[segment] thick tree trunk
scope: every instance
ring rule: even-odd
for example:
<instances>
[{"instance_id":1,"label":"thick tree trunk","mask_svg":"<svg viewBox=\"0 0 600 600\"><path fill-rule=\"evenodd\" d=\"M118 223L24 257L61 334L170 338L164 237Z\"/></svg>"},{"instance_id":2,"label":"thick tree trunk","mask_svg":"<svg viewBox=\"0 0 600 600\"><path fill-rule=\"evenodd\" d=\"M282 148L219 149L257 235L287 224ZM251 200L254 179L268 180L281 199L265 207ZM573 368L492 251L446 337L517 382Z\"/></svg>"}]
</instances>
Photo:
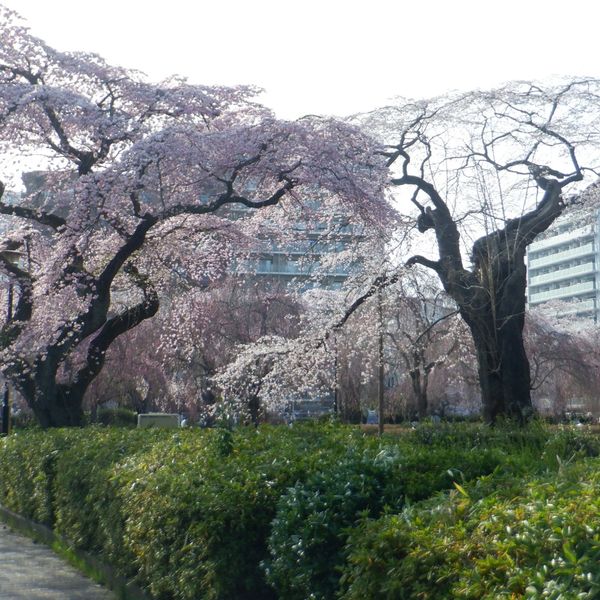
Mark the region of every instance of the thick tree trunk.
<instances>
[{"instance_id":1,"label":"thick tree trunk","mask_svg":"<svg viewBox=\"0 0 600 600\"><path fill-rule=\"evenodd\" d=\"M491 299L483 302L474 301L461 305L461 313L471 330L478 358L478 371L482 397L483 415L486 422L494 423L499 416L513 418L523 424L532 414L530 367L524 346L523 335L525 307L526 272L523 253L516 253L511 263L501 262L493 271L492 276L483 280L482 292L478 297Z\"/></svg>"},{"instance_id":2,"label":"thick tree trunk","mask_svg":"<svg viewBox=\"0 0 600 600\"><path fill-rule=\"evenodd\" d=\"M413 391L416 401L417 413L420 420L424 419L427 415L428 409L428 397L427 395L428 373L422 373L419 367L410 370L410 374Z\"/></svg>"},{"instance_id":3,"label":"thick tree trunk","mask_svg":"<svg viewBox=\"0 0 600 600\"><path fill-rule=\"evenodd\" d=\"M413 200L420 210L417 225L420 232L435 231L439 256L438 261L417 255L408 260L407 265L419 264L436 271L447 293L457 302L461 315L470 328L476 347L484 417L491 424L501 415L518 419L522 423L532 414L529 365L523 345L523 333L525 306L526 272L524 257L527 246L541 233L547 230L563 210L562 188L584 178L576 159L573 146L543 126L542 130L565 145L569 150L574 169L573 173L565 174L531 163L528 158L511 164L525 166L544 195L534 208L520 217L507 220L504 228L495 230L474 242L471 257L471 269L465 268L462 258L459 229L449 207L432 184L421 177L407 173L410 157L402 147L390 155L390 164L400 157L404 158L403 176L391 181L397 186L412 186L429 197L433 207L421 205L414 194ZM494 165L500 170L508 167ZM549 179L548 174L559 179Z\"/></svg>"},{"instance_id":4,"label":"thick tree trunk","mask_svg":"<svg viewBox=\"0 0 600 600\"><path fill-rule=\"evenodd\" d=\"M84 424L83 402L85 394L90 384L101 371L105 361L106 353L111 344L118 336L135 327L144 320L152 317L158 310L159 302L155 291L143 279L135 270L131 275L137 279L144 292L145 299L137 305L131 307L105 321L89 344L86 361L80 369L72 375L68 383L58 383L56 378L66 355L58 345L50 348L42 360L38 360L33 377L19 381L19 387L42 427L65 427L80 426Z\"/></svg>"},{"instance_id":5,"label":"thick tree trunk","mask_svg":"<svg viewBox=\"0 0 600 600\"><path fill-rule=\"evenodd\" d=\"M84 425L83 396L78 390L66 386L56 385L52 382L43 389L37 389L34 398L27 398L28 403L42 428L60 427L75 427Z\"/></svg>"},{"instance_id":6,"label":"thick tree trunk","mask_svg":"<svg viewBox=\"0 0 600 600\"><path fill-rule=\"evenodd\" d=\"M486 422L493 424L499 416L513 418L522 423L526 421L533 412L530 391L530 377L529 364L524 348L522 332L516 325L512 325L500 333L491 345L489 339L477 332L473 331L473 336L477 350L478 362L478 372L482 398L483 416Z\"/></svg>"}]
</instances>

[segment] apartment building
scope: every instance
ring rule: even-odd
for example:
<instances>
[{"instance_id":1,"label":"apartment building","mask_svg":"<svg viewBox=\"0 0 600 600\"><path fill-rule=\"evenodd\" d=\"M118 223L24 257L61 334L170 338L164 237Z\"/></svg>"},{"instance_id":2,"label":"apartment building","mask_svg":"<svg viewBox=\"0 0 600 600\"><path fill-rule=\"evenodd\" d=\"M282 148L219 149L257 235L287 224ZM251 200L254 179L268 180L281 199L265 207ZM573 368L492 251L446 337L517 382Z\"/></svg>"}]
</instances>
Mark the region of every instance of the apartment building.
<instances>
[{"instance_id":1,"label":"apartment building","mask_svg":"<svg viewBox=\"0 0 600 600\"><path fill-rule=\"evenodd\" d=\"M349 251L353 245L360 239L361 234L350 228L345 231L334 234L324 232L316 228L306 230L303 235L287 243L264 241L254 263L254 275L258 277L275 278L281 281L302 281L309 285L317 285L330 289L339 289L343 283L358 266L359 261L355 260L351 262L335 262L330 260L332 255ZM331 263L329 267L323 265L324 259Z\"/></svg>"},{"instance_id":2,"label":"apartment building","mask_svg":"<svg viewBox=\"0 0 600 600\"><path fill-rule=\"evenodd\" d=\"M246 259L238 261L234 269L237 274L257 280L286 286L292 283L300 284L304 289L316 286L328 289L339 289L350 275L361 270L364 260L361 244L365 239L364 226L352 223L342 214L328 216L321 221L304 222L300 220L290 223L284 235L276 235L272 237L267 234L259 235L255 245ZM236 218L242 218L250 211L242 207L232 207L229 212Z\"/></svg>"},{"instance_id":3,"label":"apartment building","mask_svg":"<svg viewBox=\"0 0 600 600\"><path fill-rule=\"evenodd\" d=\"M589 317L598 320L600 308L600 211L559 219L553 227L540 236L529 246L527 256L528 279L527 297L530 308L549 301L560 301L566 304L560 313Z\"/></svg>"}]
</instances>

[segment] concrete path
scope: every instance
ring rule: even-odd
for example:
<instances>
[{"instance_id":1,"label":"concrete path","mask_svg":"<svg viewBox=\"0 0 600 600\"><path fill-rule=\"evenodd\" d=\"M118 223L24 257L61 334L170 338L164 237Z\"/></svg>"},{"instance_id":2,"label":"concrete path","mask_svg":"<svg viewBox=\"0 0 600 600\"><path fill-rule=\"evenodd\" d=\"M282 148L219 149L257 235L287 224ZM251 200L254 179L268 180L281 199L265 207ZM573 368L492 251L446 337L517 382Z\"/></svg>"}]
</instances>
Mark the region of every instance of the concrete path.
<instances>
[{"instance_id":1,"label":"concrete path","mask_svg":"<svg viewBox=\"0 0 600 600\"><path fill-rule=\"evenodd\" d=\"M0 522L0 600L115 600L115 596L109 591L85 577L61 559L50 549L34 542L13 532Z\"/></svg>"}]
</instances>

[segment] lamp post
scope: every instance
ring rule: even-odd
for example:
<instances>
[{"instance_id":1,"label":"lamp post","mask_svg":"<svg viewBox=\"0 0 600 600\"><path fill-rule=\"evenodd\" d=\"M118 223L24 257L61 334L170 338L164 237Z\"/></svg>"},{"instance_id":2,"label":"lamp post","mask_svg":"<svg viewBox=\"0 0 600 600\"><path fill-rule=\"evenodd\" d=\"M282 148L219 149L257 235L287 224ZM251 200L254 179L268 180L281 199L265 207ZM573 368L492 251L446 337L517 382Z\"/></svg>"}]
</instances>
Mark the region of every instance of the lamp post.
<instances>
[{"instance_id":1,"label":"lamp post","mask_svg":"<svg viewBox=\"0 0 600 600\"><path fill-rule=\"evenodd\" d=\"M384 413L385 409L384 392L384 325L382 299L382 292L381 287L377 290L378 312L378 414L378 435L382 436L384 432Z\"/></svg>"}]
</instances>

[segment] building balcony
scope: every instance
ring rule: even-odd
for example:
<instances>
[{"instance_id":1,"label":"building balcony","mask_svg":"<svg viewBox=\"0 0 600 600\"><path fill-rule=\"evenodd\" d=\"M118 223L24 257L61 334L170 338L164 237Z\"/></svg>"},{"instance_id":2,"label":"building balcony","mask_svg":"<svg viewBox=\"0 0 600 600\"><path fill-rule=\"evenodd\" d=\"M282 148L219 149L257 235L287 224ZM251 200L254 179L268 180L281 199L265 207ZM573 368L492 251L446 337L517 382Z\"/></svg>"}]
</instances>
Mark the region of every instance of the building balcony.
<instances>
[{"instance_id":1,"label":"building balcony","mask_svg":"<svg viewBox=\"0 0 600 600\"><path fill-rule=\"evenodd\" d=\"M529 269L535 269L564 262L578 258L589 256L593 256L595 253L593 241L581 246L539 258L529 259L528 265Z\"/></svg>"},{"instance_id":2,"label":"building balcony","mask_svg":"<svg viewBox=\"0 0 600 600\"><path fill-rule=\"evenodd\" d=\"M573 277L595 273L595 263L592 261L587 263L541 275L535 275L530 278L529 283L531 287L538 285L565 280Z\"/></svg>"},{"instance_id":3,"label":"building balcony","mask_svg":"<svg viewBox=\"0 0 600 600\"><path fill-rule=\"evenodd\" d=\"M534 293L529 293L529 303L532 305L554 299L562 299L575 297L595 291L595 282L592 281L587 282L555 289L544 292Z\"/></svg>"},{"instance_id":4,"label":"building balcony","mask_svg":"<svg viewBox=\"0 0 600 600\"><path fill-rule=\"evenodd\" d=\"M557 235L531 243L528 248L528 252L534 252L561 245L576 239L594 236L594 225L590 224L580 228Z\"/></svg>"},{"instance_id":5,"label":"building balcony","mask_svg":"<svg viewBox=\"0 0 600 600\"><path fill-rule=\"evenodd\" d=\"M596 309L596 300L594 299L582 300L584 301L573 302L572 306L564 310L561 310L558 314L558 316L563 316L594 312Z\"/></svg>"}]
</instances>

